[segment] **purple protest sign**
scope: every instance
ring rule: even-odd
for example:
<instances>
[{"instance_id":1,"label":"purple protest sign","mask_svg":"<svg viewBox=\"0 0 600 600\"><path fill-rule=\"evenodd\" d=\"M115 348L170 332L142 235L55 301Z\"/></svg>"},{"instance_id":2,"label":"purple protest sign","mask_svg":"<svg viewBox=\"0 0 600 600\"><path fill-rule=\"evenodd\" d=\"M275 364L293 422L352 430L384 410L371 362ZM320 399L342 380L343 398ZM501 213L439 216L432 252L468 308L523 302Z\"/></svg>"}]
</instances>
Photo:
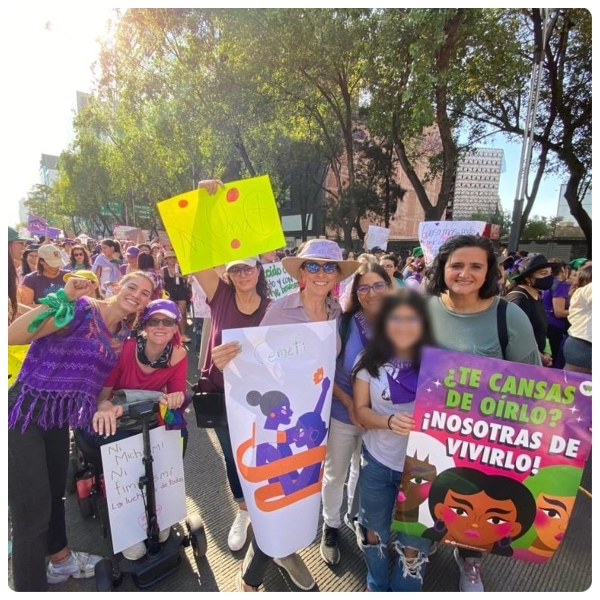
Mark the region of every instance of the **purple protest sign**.
<instances>
[{"instance_id":1,"label":"purple protest sign","mask_svg":"<svg viewBox=\"0 0 600 600\"><path fill-rule=\"evenodd\" d=\"M591 375L533 366L436 349L426 349L422 360L414 414L416 425L410 436L393 529L451 545L537 562L548 561L561 542L572 510L584 466L591 448Z\"/></svg>"}]
</instances>

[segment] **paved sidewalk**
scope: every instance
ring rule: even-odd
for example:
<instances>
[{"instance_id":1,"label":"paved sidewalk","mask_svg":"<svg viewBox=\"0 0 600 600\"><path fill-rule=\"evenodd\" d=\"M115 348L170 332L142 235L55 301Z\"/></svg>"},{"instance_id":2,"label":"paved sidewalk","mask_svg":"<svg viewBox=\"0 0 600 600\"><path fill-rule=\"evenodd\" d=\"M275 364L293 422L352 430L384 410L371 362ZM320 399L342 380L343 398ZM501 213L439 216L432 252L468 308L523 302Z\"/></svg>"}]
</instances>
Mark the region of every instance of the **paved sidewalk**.
<instances>
[{"instance_id":1,"label":"paved sidewalk","mask_svg":"<svg viewBox=\"0 0 600 600\"><path fill-rule=\"evenodd\" d=\"M245 554L245 549L234 554L227 548L227 534L235 514L235 507L228 488L218 442L213 431L197 429L192 411L187 416L190 434L185 466L188 512L198 511L204 520L208 538L208 554L200 563L200 585L195 563L190 549L186 549L186 555L178 572L155 587L155 591L235 591L235 578ZM579 492L570 525L560 549L547 565L537 565L494 556L485 557L483 569L483 577L487 591L583 591L591 585L591 499ZM343 525L340 538L342 562L334 568L326 567L319 555L319 535L312 545L300 553L313 573L320 591L363 591L365 586L365 570L363 558L351 531ZM67 519L69 543L72 548L108 556L112 554L108 542L102 538L99 526L94 520L85 520L80 516L75 496L67 496ZM450 551L441 547L431 558L431 564L425 579L425 591L456 591L458 587L458 572ZM273 565L269 568L264 584L265 591L291 591L296 589L284 573ZM95 591L95 580L71 580L63 584L50 587L52 591ZM591 492L591 461L584 475L583 486ZM128 592L137 590L127 576L119 590ZM190 381L194 380L196 357L190 354Z\"/></svg>"}]
</instances>

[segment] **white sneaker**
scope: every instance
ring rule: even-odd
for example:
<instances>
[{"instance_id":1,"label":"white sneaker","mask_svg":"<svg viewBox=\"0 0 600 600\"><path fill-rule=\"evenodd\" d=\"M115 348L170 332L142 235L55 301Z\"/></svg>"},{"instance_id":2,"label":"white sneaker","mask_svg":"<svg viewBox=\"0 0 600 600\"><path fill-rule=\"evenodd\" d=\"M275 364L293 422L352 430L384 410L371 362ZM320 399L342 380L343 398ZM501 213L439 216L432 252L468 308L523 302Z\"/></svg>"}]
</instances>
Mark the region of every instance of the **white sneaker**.
<instances>
[{"instance_id":1,"label":"white sneaker","mask_svg":"<svg viewBox=\"0 0 600 600\"><path fill-rule=\"evenodd\" d=\"M243 548L247 539L247 530L250 524L250 517L248 512L240 509L238 512L229 532L228 539L228 545L231 551L236 552Z\"/></svg>"},{"instance_id":2,"label":"white sneaker","mask_svg":"<svg viewBox=\"0 0 600 600\"><path fill-rule=\"evenodd\" d=\"M80 552L71 551L71 554L67 560L57 565L51 562L47 566L47 579L49 584L58 584L66 581L71 577L78 579L94 577L95 571L95 566L102 558L101 556Z\"/></svg>"},{"instance_id":3,"label":"white sneaker","mask_svg":"<svg viewBox=\"0 0 600 600\"><path fill-rule=\"evenodd\" d=\"M147 550L146 544L143 540L125 549L122 552L123 557L131 561L135 561L140 559L146 554Z\"/></svg>"}]
</instances>

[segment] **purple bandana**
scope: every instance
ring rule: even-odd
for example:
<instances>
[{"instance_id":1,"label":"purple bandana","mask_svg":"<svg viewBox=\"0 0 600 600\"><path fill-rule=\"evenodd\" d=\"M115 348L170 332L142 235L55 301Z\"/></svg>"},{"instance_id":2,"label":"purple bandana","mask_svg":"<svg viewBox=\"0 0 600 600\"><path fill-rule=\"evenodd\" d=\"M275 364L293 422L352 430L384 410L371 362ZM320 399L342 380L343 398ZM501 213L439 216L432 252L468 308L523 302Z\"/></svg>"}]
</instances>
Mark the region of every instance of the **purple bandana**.
<instances>
[{"instance_id":1,"label":"purple bandana","mask_svg":"<svg viewBox=\"0 0 600 600\"><path fill-rule=\"evenodd\" d=\"M415 400L419 371L414 368L411 361L403 361L393 358L388 361L384 366L387 375L390 397L392 404L401 404L410 403Z\"/></svg>"},{"instance_id":2,"label":"purple bandana","mask_svg":"<svg viewBox=\"0 0 600 600\"><path fill-rule=\"evenodd\" d=\"M363 310L358 310L353 316L360 338L363 348L365 348L371 338L372 333L372 329L364 314Z\"/></svg>"}]
</instances>

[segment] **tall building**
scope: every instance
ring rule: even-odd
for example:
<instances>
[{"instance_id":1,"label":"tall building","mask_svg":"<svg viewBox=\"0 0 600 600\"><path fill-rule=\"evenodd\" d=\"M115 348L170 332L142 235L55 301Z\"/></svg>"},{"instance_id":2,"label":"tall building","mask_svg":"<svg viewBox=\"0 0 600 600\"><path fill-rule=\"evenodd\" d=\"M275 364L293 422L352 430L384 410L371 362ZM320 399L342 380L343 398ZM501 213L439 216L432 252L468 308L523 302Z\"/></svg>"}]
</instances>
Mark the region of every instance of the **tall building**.
<instances>
[{"instance_id":1,"label":"tall building","mask_svg":"<svg viewBox=\"0 0 600 600\"><path fill-rule=\"evenodd\" d=\"M19 209L19 222L23 223L27 223L29 214L29 210L25 203L26 202L26 198L21 198L18 203Z\"/></svg>"},{"instance_id":2,"label":"tall building","mask_svg":"<svg viewBox=\"0 0 600 600\"><path fill-rule=\"evenodd\" d=\"M57 166L58 158L60 157L54 155L42 154L40 162L40 183L43 185L50 186L54 182L58 175Z\"/></svg>"},{"instance_id":3,"label":"tall building","mask_svg":"<svg viewBox=\"0 0 600 600\"><path fill-rule=\"evenodd\" d=\"M571 214L570 210L564 195L566 188L566 184L562 184L560 188L557 211L557 221L555 229L554 236L562 238L571 237L577 238L584 237L583 232ZM592 218L592 192L591 187L589 187L582 201L582 206Z\"/></svg>"},{"instance_id":4,"label":"tall building","mask_svg":"<svg viewBox=\"0 0 600 600\"><path fill-rule=\"evenodd\" d=\"M475 148L461 156L458 162L456 173L453 205L447 210L447 217L456 220L469 220L474 213L491 215L495 214L499 207L499 185L501 173L505 172L504 154L502 149L488 148Z\"/></svg>"}]
</instances>

